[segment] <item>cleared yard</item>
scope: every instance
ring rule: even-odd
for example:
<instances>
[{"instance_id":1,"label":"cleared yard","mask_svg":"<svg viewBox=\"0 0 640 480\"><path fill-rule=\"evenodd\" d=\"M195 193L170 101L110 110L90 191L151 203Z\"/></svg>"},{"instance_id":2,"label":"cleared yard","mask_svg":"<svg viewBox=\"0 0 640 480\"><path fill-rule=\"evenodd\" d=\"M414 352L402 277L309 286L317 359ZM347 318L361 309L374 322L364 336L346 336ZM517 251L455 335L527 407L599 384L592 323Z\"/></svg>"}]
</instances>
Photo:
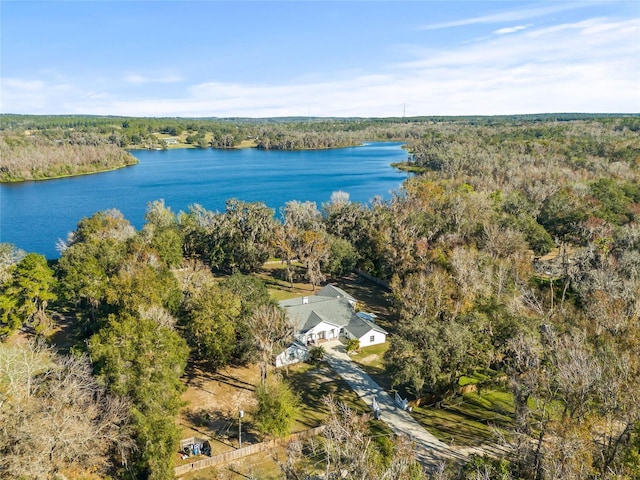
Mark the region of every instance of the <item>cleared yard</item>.
<instances>
[{"instance_id":1,"label":"cleared yard","mask_svg":"<svg viewBox=\"0 0 640 480\"><path fill-rule=\"evenodd\" d=\"M209 440L213 455L238 448L238 413L241 408L245 412L242 422L242 441L244 447L264 440L253 424L252 413L255 409L254 386L259 380L258 366L222 369L216 372L210 372L201 365L190 364L184 381L187 389L181 398L185 403L178 420L183 432L182 439L194 436ZM344 381L323 362L318 365L300 363L273 373L282 375L299 395L300 407L294 428L294 433L321 425L327 411L321 399L326 395L331 395L337 400L362 413L368 411L368 407L354 394ZM237 462L236 469L246 476L249 466L260 472L262 478L268 478L268 471L279 473L279 468L268 453L260 453ZM227 465L198 472L182 478L203 479L228 478L223 475L232 475ZM176 451L175 465L190 463L205 457L193 457L183 460Z\"/></svg>"},{"instance_id":2,"label":"cleared yard","mask_svg":"<svg viewBox=\"0 0 640 480\"><path fill-rule=\"evenodd\" d=\"M210 439L213 454L238 448L238 412L241 407L245 412L242 424L243 446L263 441L253 424L252 412L255 408L254 387L260 378L257 366L226 368L216 372L209 372L203 365L191 364L185 378L187 389L183 396L185 403L179 421L183 429L183 438L194 436ZM510 394L496 389L482 389L479 394L474 392L462 394L436 408L423 405L413 409L414 418L442 441L463 449L473 447L490 448L495 441L494 428L507 427L513 408ZM368 412L368 406L362 402L327 364L321 362L317 365L302 363L278 370L299 395L300 407L294 430L301 431L320 425L327 413L321 399L326 395L331 395L360 412ZM331 281L357 299L359 309L377 314L379 324L392 333L397 320L389 308L388 291L353 274L349 276ZM258 473L263 479L280 478L279 468L267 451L245 458L241 462L200 471L181 478L192 480L202 480L246 478ZM302 281L303 271L302 266L296 265L296 275L293 288L286 279L284 264L278 261L272 261L265 264L259 275L267 284L272 297L279 300L312 294L311 285ZM380 385L389 391L390 383L385 371L383 357L389 347L388 343L363 348L351 357ZM472 383L478 379L465 379L465 383ZM185 463L176 456L176 464ZM282 449L277 455L284 457Z\"/></svg>"}]
</instances>

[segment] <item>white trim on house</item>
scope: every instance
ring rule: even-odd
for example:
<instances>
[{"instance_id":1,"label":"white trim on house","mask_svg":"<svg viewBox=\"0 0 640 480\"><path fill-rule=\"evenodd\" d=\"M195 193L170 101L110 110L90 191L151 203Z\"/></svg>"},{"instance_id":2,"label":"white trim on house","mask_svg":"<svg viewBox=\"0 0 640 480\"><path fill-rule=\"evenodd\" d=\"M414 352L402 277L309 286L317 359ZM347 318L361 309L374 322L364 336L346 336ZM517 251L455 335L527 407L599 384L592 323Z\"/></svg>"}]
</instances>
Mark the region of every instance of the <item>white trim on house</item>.
<instances>
[{"instance_id":1,"label":"white trim on house","mask_svg":"<svg viewBox=\"0 0 640 480\"><path fill-rule=\"evenodd\" d=\"M332 285L327 285L320 290L317 295L280 301L280 306L284 308L296 328L295 339L299 345L308 347L312 345L317 345L327 340L338 339L342 334L350 339L358 339L361 347L385 343L387 332L376 324L357 314L355 310L356 300L342 290ZM294 363L299 356L302 360L302 355L295 354L291 357L290 347L277 357L276 363L289 364Z\"/></svg>"},{"instance_id":2,"label":"white trim on house","mask_svg":"<svg viewBox=\"0 0 640 480\"><path fill-rule=\"evenodd\" d=\"M276 367L280 367L300 362L307 360L309 354L309 350L305 345L298 342L294 342L281 353L276 357L275 363Z\"/></svg>"}]
</instances>

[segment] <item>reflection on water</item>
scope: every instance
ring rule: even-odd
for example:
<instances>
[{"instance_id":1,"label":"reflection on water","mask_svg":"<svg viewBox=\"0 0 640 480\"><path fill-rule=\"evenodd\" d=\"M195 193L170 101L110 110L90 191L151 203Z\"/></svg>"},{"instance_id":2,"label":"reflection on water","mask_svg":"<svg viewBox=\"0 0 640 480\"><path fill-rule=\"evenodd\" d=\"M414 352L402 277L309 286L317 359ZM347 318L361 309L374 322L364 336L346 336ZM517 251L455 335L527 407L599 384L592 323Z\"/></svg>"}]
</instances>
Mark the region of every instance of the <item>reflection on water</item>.
<instances>
[{"instance_id":1,"label":"reflection on water","mask_svg":"<svg viewBox=\"0 0 640 480\"><path fill-rule=\"evenodd\" d=\"M406 160L407 154L399 143L369 143L361 147L327 150L283 152L248 149L225 151L218 150L180 149L161 151L132 151L141 162L137 165L106 173L47 181L0 185L0 241L12 243L27 251L41 253L50 258L58 257L55 245L57 238L65 238L68 232L74 230L79 220L98 211L113 208L119 209L136 228L142 227L147 202L162 199L174 211L186 211L191 204L198 203L210 210L223 210L226 199L235 198L245 201L262 201L276 211L289 200L313 201L319 204L328 201L332 192L339 190L348 192L352 201L368 202L375 196L390 198L390 191L398 189L407 175L390 167L390 163Z\"/></svg>"}]
</instances>

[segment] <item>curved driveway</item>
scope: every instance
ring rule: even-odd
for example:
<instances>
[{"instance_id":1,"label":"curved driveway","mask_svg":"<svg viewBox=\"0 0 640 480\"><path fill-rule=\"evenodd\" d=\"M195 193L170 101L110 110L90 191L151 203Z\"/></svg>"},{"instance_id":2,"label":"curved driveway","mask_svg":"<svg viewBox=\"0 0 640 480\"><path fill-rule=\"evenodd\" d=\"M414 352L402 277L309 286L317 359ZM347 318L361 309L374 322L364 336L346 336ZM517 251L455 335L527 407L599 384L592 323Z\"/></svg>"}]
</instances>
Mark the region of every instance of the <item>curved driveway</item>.
<instances>
[{"instance_id":1,"label":"curved driveway","mask_svg":"<svg viewBox=\"0 0 640 480\"><path fill-rule=\"evenodd\" d=\"M461 460L465 458L431 434L408 413L397 406L393 398L356 364L352 361L345 351L344 346L340 341L335 340L322 344L326 352L326 359L330 365L368 405L372 405L374 396L379 405L381 415L380 419L389 425L395 434L409 437L416 444L416 454L419 460L426 466L433 468L438 467L443 461L452 460Z\"/></svg>"}]
</instances>

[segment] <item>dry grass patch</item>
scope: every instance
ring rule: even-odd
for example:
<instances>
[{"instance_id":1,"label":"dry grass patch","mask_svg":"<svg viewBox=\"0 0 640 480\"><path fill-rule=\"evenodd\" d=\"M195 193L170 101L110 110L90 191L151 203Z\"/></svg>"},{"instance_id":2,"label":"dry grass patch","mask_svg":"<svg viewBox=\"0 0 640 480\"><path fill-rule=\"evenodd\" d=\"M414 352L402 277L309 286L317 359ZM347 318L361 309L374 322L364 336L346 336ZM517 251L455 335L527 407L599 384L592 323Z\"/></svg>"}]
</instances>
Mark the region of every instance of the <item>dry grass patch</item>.
<instances>
[{"instance_id":1,"label":"dry grass patch","mask_svg":"<svg viewBox=\"0 0 640 480\"><path fill-rule=\"evenodd\" d=\"M194 436L209 439L213 455L238 448L238 413L240 409L247 412L243 419L242 434L243 444L257 443L261 441L256 431L252 429L250 413L255 407L254 386L259 381L259 372L257 366L245 367L228 367L215 372L209 371L206 364L192 363L188 366L185 376L186 391L181 395L185 404L177 421L183 430L182 439Z\"/></svg>"},{"instance_id":2,"label":"dry grass patch","mask_svg":"<svg viewBox=\"0 0 640 480\"><path fill-rule=\"evenodd\" d=\"M254 425L252 415L257 405L254 395L255 386L259 380L260 374L257 366L241 367L230 367L214 372L209 371L204 364L189 364L184 380L188 389L181 395L185 405L179 414L178 423L182 430L182 439L194 436L210 440L213 455L238 448L238 413L241 408L245 412L242 422L242 438L243 446L258 443L264 440ZM282 375L290 384L300 399L300 407L293 432L300 432L320 425L327 412L322 400L325 395L331 395L351 408L364 412L368 408L338 375L324 363L317 366L304 363L300 363L272 373ZM194 458L183 460L176 452L176 465L193 462Z\"/></svg>"},{"instance_id":3,"label":"dry grass patch","mask_svg":"<svg viewBox=\"0 0 640 480\"><path fill-rule=\"evenodd\" d=\"M279 449L276 452L262 452L242 458L241 460L228 464L210 468L187 474L179 477L182 480L245 480L248 478L258 478L261 480L276 480L282 478L280 469L272 456L273 453L279 457L284 458L285 453L283 449Z\"/></svg>"},{"instance_id":4,"label":"dry grass patch","mask_svg":"<svg viewBox=\"0 0 640 480\"><path fill-rule=\"evenodd\" d=\"M294 279L293 286L288 282L286 274L286 265L279 261L269 261L263 265L262 269L257 274L267 285L271 297L278 301L315 294L319 287L313 288L311 284L303 280L304 276L304 269L302 265L298 263L293 266L294 270Z\"/></svg>"}]
</instances>

